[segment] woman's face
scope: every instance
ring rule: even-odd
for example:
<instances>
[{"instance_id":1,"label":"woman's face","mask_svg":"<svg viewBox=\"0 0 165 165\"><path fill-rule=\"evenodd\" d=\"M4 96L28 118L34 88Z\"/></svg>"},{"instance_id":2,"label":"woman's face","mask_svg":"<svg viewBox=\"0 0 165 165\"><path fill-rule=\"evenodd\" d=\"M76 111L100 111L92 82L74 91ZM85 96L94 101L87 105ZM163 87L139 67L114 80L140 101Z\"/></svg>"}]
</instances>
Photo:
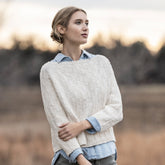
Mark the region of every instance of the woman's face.
<instances>
[{"instance_id":1,"label":"woman's face","mask_svg":"<svg viewBox=\"0 0 165 165\"><path fill-rule=\"evenodd\" d=\"M71 17L68 24L67 28L65 29L64 36L64 45L67 42L69 42L73 44L77 44L78 45L86 43L87 41L89 31L88 27L88 23L87 16L84 12L80 11L78 11L74 13Z\"/></svg>"}]
</instances>

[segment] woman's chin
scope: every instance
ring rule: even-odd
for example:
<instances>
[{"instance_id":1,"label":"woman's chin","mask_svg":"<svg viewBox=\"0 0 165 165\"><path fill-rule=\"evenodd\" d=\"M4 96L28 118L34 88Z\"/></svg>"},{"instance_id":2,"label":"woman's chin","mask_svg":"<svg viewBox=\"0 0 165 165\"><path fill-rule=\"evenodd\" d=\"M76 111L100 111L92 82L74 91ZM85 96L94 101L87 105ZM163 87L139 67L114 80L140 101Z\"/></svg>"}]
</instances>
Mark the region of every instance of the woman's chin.
<instances>
[{"instance_id":1,"label":"woman's chin","mask_svg":"<svg viewBox=\"0 0 165 165\"><path fill-rule=\"evenodd\" d=\"M86 44L87 43L87 39L82 41L81 40L81 44Z\"/></svg>"}]
</instances>

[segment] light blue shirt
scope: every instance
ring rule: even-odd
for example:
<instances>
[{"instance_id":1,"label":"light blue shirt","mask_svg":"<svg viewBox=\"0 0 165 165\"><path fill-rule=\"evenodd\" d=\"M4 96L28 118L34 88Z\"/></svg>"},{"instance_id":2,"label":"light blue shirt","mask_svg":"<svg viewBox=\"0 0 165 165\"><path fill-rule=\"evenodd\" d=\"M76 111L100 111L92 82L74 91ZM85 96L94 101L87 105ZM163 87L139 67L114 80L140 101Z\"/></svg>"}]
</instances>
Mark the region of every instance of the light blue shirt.
<instances>
[{"instance_id":1,"label":"light blue shirt","mask_svg":"<svg viewBox=\"0 0 165 165\"><path fill-rule=\"evenodd\" d=\"M85 147L79 148L73 151L69 156L69 158L63 150L60 150L56 152L52 160L52 165L55 163L57 159L60 154L65 158L69 160L70 163L75 163L76 161L76 159L79 154L83 154L85 158L89 160L96 159L101 159L109 156L116 153L116 146L114 141L112 141L98 145L90 147ZM87 120L89 121L93 128L91 129L87 129L86 131L90 134L94 134L100 131L101 129L100 125L96 118L95 118L91 116L86 119ZM73 59L72 58L61 53L58 53L54 59L53 58L52 62L56 62L61 63L59 62L73 61ZM84 50L83 50L81 55L79 59L80 60L88 59L93 57L96 56L92 54Z\"/></svg>"}]
</instances>

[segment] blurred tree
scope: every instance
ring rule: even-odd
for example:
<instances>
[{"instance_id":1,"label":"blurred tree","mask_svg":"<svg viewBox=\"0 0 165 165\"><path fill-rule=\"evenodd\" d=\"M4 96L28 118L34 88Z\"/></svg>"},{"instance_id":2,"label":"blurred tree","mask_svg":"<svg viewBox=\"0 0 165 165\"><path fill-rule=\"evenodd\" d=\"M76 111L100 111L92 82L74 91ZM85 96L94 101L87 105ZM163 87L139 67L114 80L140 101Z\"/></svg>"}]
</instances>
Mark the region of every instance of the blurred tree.
<instances>
[{"instance_id":1,"label":"blurred tree","mask_svg":"<svg viewBox=\"0 0 165 165\"><path fill-rule=\"evenodd\" d=\"M157 71L158 75L159 81L164 83L165 81L165 44L164 44L159 51L157 55L157 70L158 72Z\"/></svg>"},{"instance_id":2,"label":"blurred tree","mask_svg":"<svg viewBox=\"0 0 165 165\"><path fill-rule=\"evenodd\" d=\"M0 85L7 86L31 85L38 85L39 83L39 74L41 66L46 62L52 59L53 59L56 54L56 52L44 51L39 50L34 47L34 43L33 38L29 37L28 39L24 40L19 40L18 38L14 37L13 38L13 45L11 49L9 50L0 49L0 71L1 69L0 76Z\"/></svg>"},{"instance_id":3,"label":"blurred tree","mask_svg":"<svg viewBox=\"0 0 165 165\"><path fill-rule=\"evenodd\" d=\"M120 84L137 84L152 83L156 83L165 82L165 46L162 47L156 56L152 56L150 52L142 41L137 41L128 46L123 45L123 43L119 40L114 40L113 47L109 48L100 45L96 43L90 48L86 50L90 52L96 54L100 54L106 56L110 61L114 70L116 78ZM58 52L52 52L48 50L44 51L35 48L33 38L29 38L28 40L20 40L17 38L13 38L13 42L14 42L13 46L10 50L0 49L0 85L39 85L39 74L41 66L46 62L54 58Z\"/></svg>"},{"instance_id":4,"label":"blurred tree","mask_svg":"<svg viewBox=\"0 0 165 165\"><path fill-rule=\"evenodd\" d=\"M137 41L133 43L129 46L125 46L121 41L122 40L113 39L113 44L112 41L109 43L114 45L112 46L114 47L108 46L110 48L109 49L96 43L94 46L89 49L88 50L93 53L105 55L110 61L114 69L116 77L117 78L119 83L126 84L138 84L143 83L154 82L153 81L155 77L153 79L154 74L151 75L151 73L154 73L156 69L155 59L147 48L144 42L140 41Z\"/></svg>"}]
</instances>

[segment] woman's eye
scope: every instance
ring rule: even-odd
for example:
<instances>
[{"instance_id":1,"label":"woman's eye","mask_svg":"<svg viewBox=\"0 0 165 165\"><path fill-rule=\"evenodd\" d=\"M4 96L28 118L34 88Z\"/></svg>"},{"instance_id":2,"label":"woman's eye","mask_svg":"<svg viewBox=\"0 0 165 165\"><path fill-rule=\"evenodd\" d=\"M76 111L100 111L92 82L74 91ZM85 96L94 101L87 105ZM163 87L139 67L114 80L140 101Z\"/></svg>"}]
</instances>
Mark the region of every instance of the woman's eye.
<instances>
[{"instance_id":1,"label":"woman's eye","mask_svg":"<svg viewBox=\"0 0 165 165\"><path fill-rule=\"evenodd\" d=\"M89 23L88 22L85 23L88 27Z\"/></svg>"},{"instance_id":2,"label":"woman's eye","mask_svg":"<svg viewBox=\"0 0 165 165\"><path fill-rule=\"evenodd\" d=\"M77 21L76 24L78 24L78 25L82 23L79 21Z\"/></svg>"}]
</instances>

